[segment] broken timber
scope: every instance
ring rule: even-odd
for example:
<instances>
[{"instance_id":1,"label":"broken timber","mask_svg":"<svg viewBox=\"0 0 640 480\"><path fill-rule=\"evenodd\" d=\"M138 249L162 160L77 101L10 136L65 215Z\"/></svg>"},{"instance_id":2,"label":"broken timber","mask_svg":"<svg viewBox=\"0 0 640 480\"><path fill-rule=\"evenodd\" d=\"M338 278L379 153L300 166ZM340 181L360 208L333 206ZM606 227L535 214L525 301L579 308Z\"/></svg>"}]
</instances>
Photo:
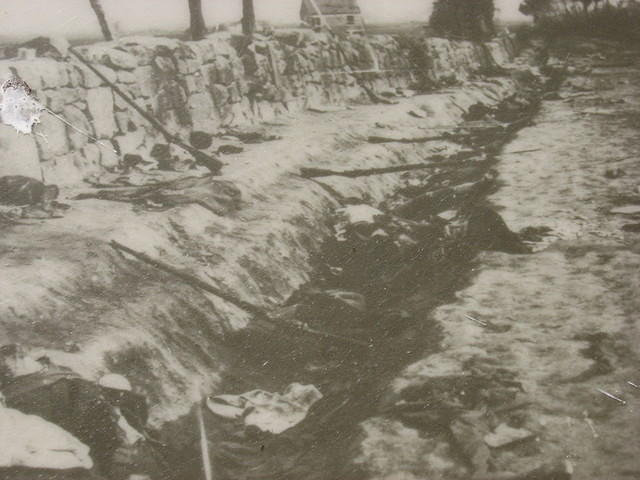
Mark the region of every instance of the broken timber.
<instances>
[{"instance_id":1,"label":"broken timber","mask_svg":"<svg viewBox=\"0 0 640 480\"><path fill-rule=\"evenodd\" d=\"M195 161L204 166L214 173L218 173L223 164L220 160L205 153L180 140L178 137L172 134L157 120L140 106L116 85L111 81L77 51L72 46L67 50L104 82L121 98L163 135L168 143L174 144L184 149L194 156Z\"/></svg>"},{"instance_id":2,"label":"broken timber","mask_svg":"<svg viewBox=\"0 0 640 480\"><path fill-rule=\"evenodd\" d=\"M151 257L143 253L132 249L114 240L110 242L111 247L118 251L126 253L131 256L160 270L175 276L194 288L202 290L212 294L248 313L252 314L258 320L266 322L280 328L287 328L288 325L279 323L270 318L267 314L261 307L239 299L232 295L227 293L189 273L185 272L166 263ZM315 336L338 340L342 342L365 347L370 346L367 342L316 330L302 324L289 325L289 328Z\"/></svg>"},{"instance_id":3,"label":"broken timber","mask_svg":"<svg viewBox=\"0 0 640 480\"><path fill-rule=\"evenodd\" d=\"M465 150L457 153L446 160L442 160L442 157L434 157L430 163L409 164L386 167L366 169L360 169L341 171L307 167L301 168L301 176L308 179L332 176L339 176L351 178L401 172L424 169L432 169L451 166L458 166L460 161L477 155L477 152Z\"/></svg>"},{"instance_id":4,"label":"broken timber","mask_svg":"<svg viewBox=\"0 0 640 480\"><path fill-rule=\"evenodd\" d=\"M432 141L445 140L451 140L453 141L467 138L471 135L465 134L450 134L446 133L441 135L409 138L398 138L378 136L368 136L368 142L373 144L390 143L424 143Z\"/></svg>"}]
</instances>

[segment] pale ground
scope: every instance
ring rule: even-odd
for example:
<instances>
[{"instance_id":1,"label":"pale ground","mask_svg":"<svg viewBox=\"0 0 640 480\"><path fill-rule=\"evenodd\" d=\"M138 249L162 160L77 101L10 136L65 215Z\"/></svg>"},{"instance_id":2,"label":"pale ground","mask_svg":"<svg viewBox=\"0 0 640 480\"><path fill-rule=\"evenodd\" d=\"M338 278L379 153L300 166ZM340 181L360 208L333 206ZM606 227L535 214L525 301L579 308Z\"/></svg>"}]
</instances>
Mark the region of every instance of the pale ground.
<instances>
[{"instance_id":1,"label":"pale ground","mask_svg":"<svg viewBox=\"0 0 640 480\"><path fill-rule=\"evenodd\" d=\"M640 177L638 115L640 84L635 68L593 72L613 89L590 91L577 98L545 102L535 125L521 131L507 149L512 152L540 147L540 151L519 155L503 155L497 167L503 186L490 199L514 231L530 226L549 226L552 235L538 244L534 255L483 254L479 259L475 278L470 286L457 294L457 302L438 308L433 317L445 328L443 351L410 366L395 383L396 389L435 376L460 371L462 361L480 358L514 373L524 386L525 398L533 402L527 413L528 425L538 436L533 457L503 454L497 462L498 470L523 471L541 459L568 462L576 480L640 478L640 390L629 383L640 385L638 298L640 263L640 234L622 232L621 225L640 221L639 217L610 214L611 207L635 202L620 197L629 195L639 204L638 186ZM369 422L369 461L379 478L412 479L422 454L414 432L390 422L385 429ZM512 327L505 333L489 332L463 315ZM605 179L607 169L621 168L627 174L618 179ZM599 389L624 400L625 405L602 394ZM405 459L398 463L395 452L399 447ZM565 86L562 97L576 93ZM623 98L626 103L610 104Z\"/></svg>"}]
</instances>

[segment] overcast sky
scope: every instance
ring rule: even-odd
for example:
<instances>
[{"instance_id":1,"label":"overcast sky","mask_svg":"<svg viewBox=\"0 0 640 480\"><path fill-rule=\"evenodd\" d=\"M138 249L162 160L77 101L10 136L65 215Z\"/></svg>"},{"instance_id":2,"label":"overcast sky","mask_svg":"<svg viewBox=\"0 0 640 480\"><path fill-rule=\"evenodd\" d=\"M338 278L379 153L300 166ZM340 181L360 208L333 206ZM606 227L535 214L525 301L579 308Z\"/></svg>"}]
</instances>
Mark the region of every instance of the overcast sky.
<instances>
[{"instance_id":1,"label":"overcast sky","mask_svg":"<svg viewBox=\"0 0 640 480\"><path fill-rule=\"evenodd\" d=\"M5 37L21 37L37 35L90 35L99 32L98 24L87 0L0 0L0 36ZM188 25L187 0L101 0L109 20L116 30L122 32L152 28L169 29L186 29ZM419 21L427 19L431 8L431 0L359 0L366 20L370 22L414 20ZM296 23L299 19L300 0L254 0L258 19L278 23ZM208 25L240 19L242 0L202 0L205 18ZM495 0L499 10L499 17L507 19L521 18L518 13L519 0Z\"/></svg>"}]
</instances>

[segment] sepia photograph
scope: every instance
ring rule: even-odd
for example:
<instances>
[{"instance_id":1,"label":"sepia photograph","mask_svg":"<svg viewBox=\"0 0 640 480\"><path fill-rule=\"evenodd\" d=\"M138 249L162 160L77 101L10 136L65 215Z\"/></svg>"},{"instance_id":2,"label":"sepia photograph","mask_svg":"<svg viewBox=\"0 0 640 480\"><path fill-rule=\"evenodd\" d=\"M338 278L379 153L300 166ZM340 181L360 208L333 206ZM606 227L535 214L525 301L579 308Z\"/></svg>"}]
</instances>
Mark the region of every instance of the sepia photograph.
<instances>
[{"instance_id":1,"label":"sepia photograph","mask_svg":"<svg viewBox=\"0 0 640 480\"><path fill-rule=\"evenodd\" d=\"M640 480L640 261L640 0L0 0L0 480Z\"/></svg>"}]
</instances>

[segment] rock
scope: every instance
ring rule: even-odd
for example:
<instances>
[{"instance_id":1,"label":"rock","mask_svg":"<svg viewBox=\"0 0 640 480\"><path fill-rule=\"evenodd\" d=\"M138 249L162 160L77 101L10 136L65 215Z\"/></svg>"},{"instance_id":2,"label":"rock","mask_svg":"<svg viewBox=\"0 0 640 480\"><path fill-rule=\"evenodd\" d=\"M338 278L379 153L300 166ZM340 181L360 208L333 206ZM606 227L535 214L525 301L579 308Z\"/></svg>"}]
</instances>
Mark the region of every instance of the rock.
<instances>
[{"instance_id":1,"label":"rock","mask_svg":"<svg viewBox=\"0 0 640 480\"><path fill-rule=\"evenodd\" d=\"M116 168L119 164L119 155L111 141L104 141L96 144L100 151L100 166L109 170ZM99 165L94 165L97 167Z\"/></svg>"},{"instance_id":2,"label":"rock","mask_svg":"<svg viewBox=\"0 0 640 480\"><path fill-rule=\"evenodd\" d=\"M201 150L205 150L211 147L213 138L213 135L205 132L199 131L193 131L190 135L189 140L190 144L195 148Z\"/></svg>"},{"instance_id":3,"label":"rock","mask_svg":"<svg viewBox=\"0 0 640 480\"><path fill-rule=\"evenodd\" d=\"M91 123L84 112L74 105L68 105L64 107L62 114L67 121L75 128L66 125L67 135L69 140L70 146L72 150L77 150L81 148L89 142L88 136L95 136L95 132Z\"/></svg>"},{"instance_id":4,"label":"rock","mask_svg":"<svg viewBox=\"0 0 640 480\"><path fill-rule=\"evenodd\" d=\"M88 59L96 60L108 67L115 70L134 70L138 64L137 58L133 55L113 48L109 48L101 51L97 45L93 45L90 49L89 55L87 55Z\"/></svg>"},{"instance_id":5,"label":"rock","mask_svg":"<svg viewBox=\"0 0 640 480\"><path fill-rule=\"evenodd\" d=\"M113 95L110 89L106 87L88 89L87 96L87 100L88 110L93 120L93 124L97 138L112 138L117 130L117 127L114 116L114 102Z\"/></svg>"},{"instance_id":6,"label":"rock","mask_svg":"<svg viewBox=\"0 0 640 480\"><path fill-rule=\"evenodd\" d=\"M493 432L484 436L484 440L487 445L492 448L499 448L507 446L514 443L526 440L532 439L536 436L531 432L525 429L521 429L513 428L503 423L498 426Z\"/></svg>"},{"instance_id":7,"label":"rock","mask_svg":"<svg viewBox=\"0 0 640 480\"><path fill-rule=\"evenodd\" d=\"M36 56L41 57L48 57L57 60L61 60L66 57L69 45L65 38L57 37L47 37L41 36L28 41L19 46L23 48L34 49Z\"/></svg>"},{"instance_id":8,"label":"rock","mask_svg":"<svg viewBox=\"0 0 640 480\"><path fill-rule=\"evenodd\" d=\"M217 149L217 153L225 155L236 154L242 153L244 150L244 148L239 146L228 144L230 145L222 145Z\"/></svg>"},{"instance_id":9,"label":"rock","mask_svg":"<svg viewBox=\"0 0 640 480\"><path fill-rule=\"evenodd\" d=\"M481 102L471 105L468 110L466 114L463 115L463 118L467 121L476 121L484 119L488 115L492 112L492 109Z\"/></svg>"},{"instance_id":10,"label":"rock","mask_svg":"<svg viewBox=\"0 0 640 480\"><path fill-rule=\"evenodd\" d=\"M304 420L311 406L322 398L321 392L314 385L304 385L297 383L293 383L281 394L257 390L252 391L239 395L221 395L207 399L207 406L211 412L224 418L237 419L242 418L246 426L254 425L263 431L278 434L291 428Z\"/></svg>"}]
</instances>

